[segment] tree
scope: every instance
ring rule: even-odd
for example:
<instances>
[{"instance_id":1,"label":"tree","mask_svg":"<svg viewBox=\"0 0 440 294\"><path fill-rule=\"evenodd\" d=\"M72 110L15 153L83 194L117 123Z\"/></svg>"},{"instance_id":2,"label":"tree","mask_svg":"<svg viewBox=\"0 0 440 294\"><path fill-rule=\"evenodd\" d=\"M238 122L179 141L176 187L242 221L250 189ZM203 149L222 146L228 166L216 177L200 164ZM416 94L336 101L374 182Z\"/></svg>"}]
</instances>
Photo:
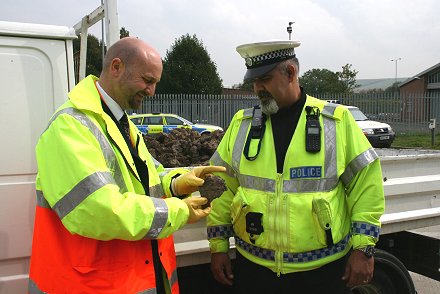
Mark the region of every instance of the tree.
<instances>
[{"instance_id":1,"label":"tree","mask_svg":"<svg viewBox=\"0 0 440 294\"><path fill-rule=\"evenodd\" d=\"M243 83L240 83L237 88L241 90L252 91L253 91L253 81L251 80L247 80L243 81Z\"/></svg>"},{"instance_id":2,"label":"tree","mask_svg":"<svg viewBox=\"0 0 440 294\"><path fill-rule=\"evenodd\" d=\"M167 52L163 64L163 71L161 80L156 91L157 93L182 94L221 94L222 90L222 81L218 75L216 65L211 59L207 51L202 42L197 39L196 35L191 36L188 33L175 40L175 42Z\"/></svg>"},{"instance_id":3,"label":"tree","mask_svg":"<svg viewBox=\"0 0 440 294\"><path fill-rule=\"evenodd\" d=\"M325 94L323 93L341 94L352 93L354 89L358 87L356 80L357 71L353 69L351 64L347 64L342 67L342 71L335 73L327 69L313 69L306 72L300 78L300 83L306 90L308 92L312 94Z\"/></svg>"},{"instance_id":4,"label":"tree","mask_svg":"<svg viewBox=\"0 0 440 294\"><path fill-rule=\"evenodd\" d=\"M101 40L94 36L95 35L88 34L87 38L86 69L86 76L91 74L96 76L100 76L99 75L102 69L102 48L103 44ZM73 40L74 57L79 59L81 36L77 39Z\"/></svg>"},{"instance_id":5,"label":"tree","mask_svg":"<svg viewBox=\"0 0 440 294\"><path fill-rule=\"evenodd\" d=\"M313 94L336 93L343 93L343 84L339 80L339 75L327 69L313 69L304 73L300 78L300 83L307 93Z\"/></svg>"},{"instance_id":6,"label":"tree","mask_svg":"<svg viewBox=\"0 0 440 294\"><path fill-rule=\"evenodd\" d=\"M343 71L335 73L337 74L345 89L344 88L344 93L352 93L355 88L359 87L359 86L356 81L356 77L358 72L354 69L351 68L353 64L347 64L343 66L342 65L342 70Z\"/></svg>"},{"instance_id":7,"label":"tree","mask_svg":"<svg viewBox=\"0 0 440 294\"><path fill-rule=\"evenodd\" d=\"M124 28L126 27L121 27L120 32L120 39L127 37L129 37L129 31Z\"/></svg>"}]
</instances>

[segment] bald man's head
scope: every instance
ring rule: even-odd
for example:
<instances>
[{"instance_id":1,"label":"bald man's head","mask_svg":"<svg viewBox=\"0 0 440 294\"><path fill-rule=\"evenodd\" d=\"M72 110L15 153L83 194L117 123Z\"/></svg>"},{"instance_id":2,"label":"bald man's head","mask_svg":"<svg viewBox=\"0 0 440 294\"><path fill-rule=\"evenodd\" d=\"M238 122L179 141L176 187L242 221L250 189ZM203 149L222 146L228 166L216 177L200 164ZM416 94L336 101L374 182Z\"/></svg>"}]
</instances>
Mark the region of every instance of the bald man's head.
<instances>
[{"instance_id":1,"label":"bald man's head","mask_svg":"<svg viewBox=\"0 0 440 294\"><path fill-rule=\"evenodd\" d=\"M130 37L119 40L109 48L104 60L103 69L99 79L99 83L106 93L110 95L123 109L135 109L139 108L145 96L151 96L155 94L156 85L160 80L163 68L161 57L158 51L140 39Z\"/></svg>"},{"instance_id":2,"label":"bald man's head","mask_svg":"<svg viewBox=\"0 0 440 294\"><path fill-rule=\"evenodd\" d=\"M110 67L111 63L114 58L118 58L122 60L130 68L136 60L137 62L141 56L144 55L150 56L153 58L160 58L160 54L152 47L150 45L139 39L134 37L127 37L119 40L110 47L107 52L104 59L102 72L105 72Z\"/></svg>"}]
</instances>

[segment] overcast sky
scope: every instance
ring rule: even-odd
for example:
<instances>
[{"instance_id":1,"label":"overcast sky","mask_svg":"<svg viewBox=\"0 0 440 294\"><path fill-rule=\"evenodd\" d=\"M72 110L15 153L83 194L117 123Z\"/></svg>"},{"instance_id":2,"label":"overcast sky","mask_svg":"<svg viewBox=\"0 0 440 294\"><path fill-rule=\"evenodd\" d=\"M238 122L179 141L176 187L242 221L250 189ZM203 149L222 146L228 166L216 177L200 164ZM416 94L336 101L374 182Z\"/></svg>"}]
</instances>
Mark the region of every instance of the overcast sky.
<instances>
[{"instance_id":1,"label":"overcast sky","mask_svg":"<svg viewBox=\"0 0 440 294\"><path fill-rule=\"evenodd\" d=\"M277 39L288 39L287 26L290 21L294 21L292 39L300 41L302 45L295 50L300 62L300 76L307 70L318 68L339 71L344 64L351 63L358 72L357 78L395 78L395 63L391 59L402 58L397 63L397 77L411 77L440 62L440 21L438 0L291 0L144 0L118 0L119 25L126 28L131 35L143 39L159 50L163 58L175 40L185 34L196 35L202 42L215 63L225 86L241 83L245 70L244 62L234 48L240 44ZM100 5L100 0L20 0L4 1L0 10L0 20L72 26ZM100 38L100 25L96 25L92 32Z\"/></svg>"}]
</instances>

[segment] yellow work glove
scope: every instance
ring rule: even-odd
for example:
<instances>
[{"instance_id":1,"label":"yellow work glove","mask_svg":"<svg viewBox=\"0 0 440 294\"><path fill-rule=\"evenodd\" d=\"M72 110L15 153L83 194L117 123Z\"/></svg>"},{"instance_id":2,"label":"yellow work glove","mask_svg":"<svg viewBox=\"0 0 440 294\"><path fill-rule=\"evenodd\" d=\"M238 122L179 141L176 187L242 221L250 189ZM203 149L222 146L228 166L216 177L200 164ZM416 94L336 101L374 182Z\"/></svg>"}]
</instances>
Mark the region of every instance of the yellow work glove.
<instances>
[{"instance_id":1,"label":"yellow work glove","mask_svg":"<svg viewBox=\"0 0 440 294\"><path fill-rule=\"evenodd\" d=\"M210 212L210 207L204 208L206 209L201 209L201 205L205 204L208 202L207 198L201 197L196 197L191 196L187 197L182 200L187 204L189 211L189 215L187 223L191 224L197 222L201 219L207 216Z\"/></svg>"},{"instance_id":2,"label":"yellow work glove","mask_svg":"<svg viewBox=\"0 0 440 294\"><path fill-rule=\"evenodd\" d=\"M199 166L194 168L187 173L181 175L176 178L172 180L172 189L174 194L180 196L191 194L199 189L199 187L203 185L205 177L213 172L225 172L227 168L220 166Z\"/></svg>"}]
</instances>

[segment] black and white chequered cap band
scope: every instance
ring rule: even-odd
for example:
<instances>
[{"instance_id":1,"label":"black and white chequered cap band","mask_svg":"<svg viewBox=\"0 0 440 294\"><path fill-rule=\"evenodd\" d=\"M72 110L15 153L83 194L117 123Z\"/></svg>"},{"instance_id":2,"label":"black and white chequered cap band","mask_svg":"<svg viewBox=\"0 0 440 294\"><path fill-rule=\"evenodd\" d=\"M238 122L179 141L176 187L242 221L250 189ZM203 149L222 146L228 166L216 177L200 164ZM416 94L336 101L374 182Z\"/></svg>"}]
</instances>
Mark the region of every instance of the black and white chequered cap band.
<instances>
[{"instance_id":1,"label":"black and white chequered cap band","mask_svg":"<svg viewBox=\"0 0 440 294\"><path fill-rule=\"evenodd\" d=\"M253 57L249 57L245 58L246 65L247 69L250 69L279 62L295 57L295 53L294 48L285 48L287 49L282 49L274 51L269 52L259 55Z\"/></svg>"}]
</instances>

